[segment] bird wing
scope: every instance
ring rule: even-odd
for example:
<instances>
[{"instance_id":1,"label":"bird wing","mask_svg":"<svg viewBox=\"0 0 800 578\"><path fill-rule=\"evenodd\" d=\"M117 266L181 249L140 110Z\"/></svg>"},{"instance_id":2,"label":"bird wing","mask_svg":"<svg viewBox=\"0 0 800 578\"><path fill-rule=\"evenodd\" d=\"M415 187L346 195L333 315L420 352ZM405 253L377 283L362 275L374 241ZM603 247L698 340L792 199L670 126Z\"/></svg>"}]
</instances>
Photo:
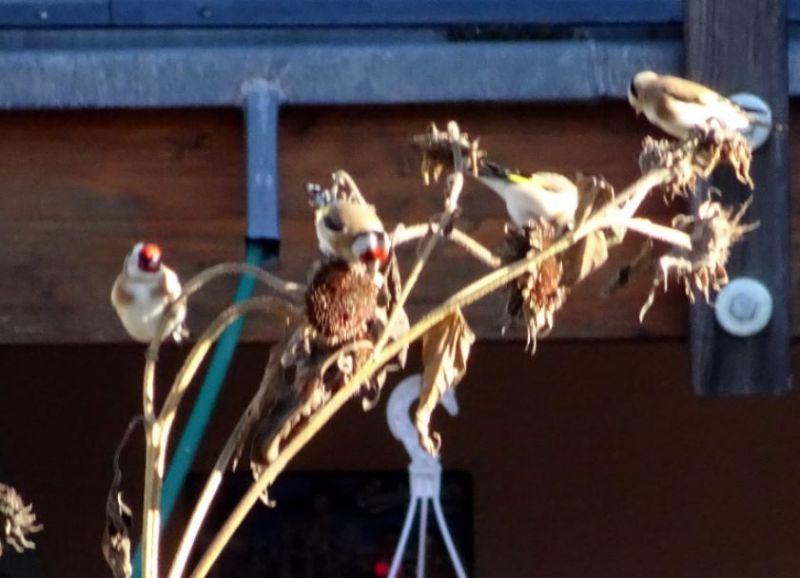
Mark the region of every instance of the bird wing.
<instances>
[{"instance_id":1,"label":"bird wing","mask_svg":"<svg viewBox=\"0 0 800 578\"><path fill-rule=\"evenodd\" d=\"M181 284L176 273L171 269L162 264L162 277L161 282L159 285L159 292L163 292L170 300L175 300L180 296L182 289Z\"/></svg>"},{"instance_id":2,"label":"bird wing","mask_svg":"<svg viewBox=\"0 0 800 578\"><path fill-rule=\"evenodd\" d=\"M519 172L519 171L505 167L487 159L481 159L479 167L479 175L486 177L493 177L507 180L518 183L523 182L528 179Z\"/></svg>"},{"instance_id":3,"label":"bird wing","mask_svg":"<svg viewBox=\"0 0 800 578\"><path fill-rule=\"evenodd\" d=\"M576 191L576 186L569 178L557 173L545 172L533 173L529 178L528 177L525 181L535 185L547 191L556 193Z\"/></svg>"},{"instance_id":4,"label":"bird wing","mask_svg":"<svg viewBox=\"0 0 800 578\"><path fill-rule=\"evenodd\" d=\"M332 209L325 218L325 225L337 232L359 233L366 232L379 232L384 231L384 227L373 206L368 204L364 204L348 202L339 202Z\"/></svg>"},{"instance_id":5,"label":"bird wing","mask_svg":"<svg viewBox=\"0 0 800 578\"><path fill-rule=\"evenodd\" d=\"M113 285L111 295L111 301L113 306L118 309L118 308L126 306L133 302L134 298L133 294L125 287L123 276L119 275L116 279Z\"/></svg>"},{"instance_id":6,"label":"bird wing","mask_svg":"<svg viewBox=\"0 0 800 578\"><path fill-rule=\"evenodd\" d=\"M673 76L663 76L659 78L657 85L664 94L683 102L705 105L713 104L722 100L727 100L718 93L703 85L687 79Z\"/></svg>"}]
</instances>

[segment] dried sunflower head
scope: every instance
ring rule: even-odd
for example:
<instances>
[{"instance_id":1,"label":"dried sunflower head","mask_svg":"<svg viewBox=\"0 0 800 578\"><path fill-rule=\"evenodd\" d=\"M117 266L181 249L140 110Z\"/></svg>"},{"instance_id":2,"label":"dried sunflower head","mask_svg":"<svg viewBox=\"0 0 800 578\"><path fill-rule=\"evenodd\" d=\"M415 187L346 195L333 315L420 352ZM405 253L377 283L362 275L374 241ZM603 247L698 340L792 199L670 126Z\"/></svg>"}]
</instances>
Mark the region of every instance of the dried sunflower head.
<instances>
[{"instance_id":1,"label":"dried sunflower head","mask_svg":"<svg viewBox=\"0 0 800 578\"><path fill-rule=\"evenodd\" d=\"M527 328L528 338L527 346L535 353L538 336L546 336L554 325L554 315L564 303L567 291L562 284L563 264L560 256L556 255L535 266L509 284L506 311L511 319L523 318ZM506 226L505 242L502 252L503 262L508 263L534 256L549 247L555 238L555 230L552 225L542 219L530 227L518 228L510 224Z\"/></svg>"},{"instance_id":2,"label":"dried sunflower head","mask_svg":"<svg viewBox=\"0 0 800 578\"><path fill-rule=\"evenodd\" d=\"M32 510L32 503L26 506L21 496L13 487L0 483L0 557L2 554L4 545L11 546L17 553L23 553L25 549L35 549L35 544L28 538L31 534L41 531L44 527L36 522L36 516Z\"/></svg>"},{"instance_id":3,"label":"dried sunflower head","mask_svg":"<svg viewBox=\"0 0 800 578\"><path fill-rule=\"evenodd\" d=\"M690 301L694 302L694 288L700 291L708 303L711 290L718 291L729 281L726 266L730 253L730 247L758 224L742 224L741 220L750 204L752 198L744 203L737 209L731 207L727 208L710 196L707 200L700 205L695 215L678 215L673 219L672 226L691 235L692 250L676 247L658 259L658 266L652 288L645 303L640 311L641 321L653 303L657 289L662 283L666 292L669 275L672 274L681 282Z\"/></svg>"},{"instance_id":4,"label":"dried sunflower head","mask_svg":"<svg viewBox=\"0 0 800 578\"><path fill-rule=\"evenodd\" d=\"M334 346L357 338L364 334L377 306L378 289L362 263L349 263L339 260L333 260L322 265L309 285L306 296L306 308L309 321L313 327L329 346Z\"/></svg>"},{"instance_id":5,"label":"dried sunflower head","mask_svg":"<svg viewBox=\"0 0 800 578\"><path fill-rule=\"evenodd\" d=\"M480 150L478 146L478 139L471 140L468 134L458 131L454 134L449 130L439 130L435 123L431 123L427 132L412 136L412 143L422 154L421 174L426 185L438 181L442 174L455 170L454 151L458 152L464 160L464 169L471 170L476 177L477 175L478 160L486 156L485 151Z\"/></svg>"},{"instance_id":6,"label":"dried sunflower head","mask_svg":"<svg viewBox=\"0 0 800 578\"><path fill-rule=\"evenodd\" d=\"M697 130L684 140L678 141L648 137L644 139L639 159L640 168L643 174L656 169L671 169L672 177L659 187L670 200L676 196L687 196L695 190L697 177L707 178L721 162L726 162L732 167L738 180L752 189L754 185L749 173L752 156L751 150L745 138L738 132L721 129L705 130Z\"/></svg>"}]
</instances>

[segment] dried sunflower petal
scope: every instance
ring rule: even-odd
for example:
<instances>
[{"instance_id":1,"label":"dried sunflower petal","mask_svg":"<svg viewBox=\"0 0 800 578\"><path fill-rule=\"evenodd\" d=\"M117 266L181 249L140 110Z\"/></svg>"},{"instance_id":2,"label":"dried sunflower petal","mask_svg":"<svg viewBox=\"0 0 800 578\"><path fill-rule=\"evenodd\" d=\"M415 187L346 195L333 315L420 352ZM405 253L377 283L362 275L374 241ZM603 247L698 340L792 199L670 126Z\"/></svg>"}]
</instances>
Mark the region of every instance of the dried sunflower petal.
<instances>
[{"instance_id":1,"label":"dried sunflower petal","mask_svg":"<svg viewBox=\"0 0 800 578\"><path fill-rule=\"evenodd\" d=\"M44 527L36 522L36 516L32 509L32 504L25 505L23 498L13 487L0 482L0 556L2 555L4 546L9 546L19 553L23 553L27 549L35 549L35 544L29 538L31 534L41 531Z\"/></svg>"},{"instance_id":2,"label":"dried sunflower petal","mask_svg":"<svg viewBox=\"0 0 800 578\"><path fill-rule=\"evenodd\" d=\"M658 259L658 265L652 288L640 312L640 322L654 302L656 291L663 284L665 291L671 274L683 284L684 290L691 301L694 301L694 289L700 291L708 303L711 290L718 291L729 281L726 267L732 245L757 226L757 224L741 224L741 220L751 202L752 198L741 205L738 209L725 207L711 196L699 206L695 215L677 215L672 221L672 226L690 235L692 243L692 250L676 247Z\"/></svg>"},{"instance_id":3,"label":"dried sunflower petal","mask_svg":"<svg viewBox=\"0 0 800 578\"><path fill-rule=\"evenodd\" d=\"M538 337L547 335L554 325L554 315L565 302L567 290L562 283L564 268L560 255L556 255L535 266L509 284L506 311L511 319L522 318L526 325L528 336L527 347L535 352ZM502 251L503 262L507 263L534 256L551 245L555 236L555 230L552 225L542 219L530 227L518 228L509 224L506 228L505 244Z\"/></svg>"}]
</instances>

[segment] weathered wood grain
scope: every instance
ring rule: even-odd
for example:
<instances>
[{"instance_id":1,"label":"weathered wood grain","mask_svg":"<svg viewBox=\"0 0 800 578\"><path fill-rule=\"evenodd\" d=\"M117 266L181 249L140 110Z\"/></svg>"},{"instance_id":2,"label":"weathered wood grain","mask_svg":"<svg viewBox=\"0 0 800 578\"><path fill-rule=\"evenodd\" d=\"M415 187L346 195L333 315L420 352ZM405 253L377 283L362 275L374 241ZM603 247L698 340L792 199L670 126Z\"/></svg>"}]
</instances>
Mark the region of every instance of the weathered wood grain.
<instances>
[{"instance_id":1,"label":"weathered wood grain","mask_svg":"<svg viewBox=\"0 0 800 578\"><path fill-rule=\"evenodd\" d=\"M733 252L729 268L730 277L749 276L762 281L771 292L774 307L772 319L763 332L748 338L732 337L716 323L712 309L700 303L691 308L691 335L693 363L693 380L697 391L703 394L771 394L785 392L791 385L789 351L792 328L790 317L792 292L791 275L789 185L788 80L786 0L770 2L748 0L732 3L721 0L689 0L684 24L688 75L725 93L752 92L760 95L771 107L776 129L764 147L755 154L752 175L757 188L752 192L723 173L713 181L724 191L726 200L742 202L753 193L754 199L748 219L760 221L761 226L747 237Z\"/></svg>"},{"instance_id":2,"label":"weathered wood grain","mask_svg":"<svg viewBox=\"0 0 800 578\"><path fill-rule=\"evenodd\" d=\"M108 302L108 292L129 247L140 238L151 239L164 245L167 260L186 278L209 264L242 257L245 207L244 138L241 112L236 110L175 111L0 112L4 137L0 143L0 265L9 274L0 278L0 343L123 342L126 338ZM636 155L649 126L620 102L593 105L483 106L295 108L282 111L279 136L282 248L278 274L300 281L316 252L311 215L301 184L309 180L328 182L330 173L339 167L350 171L389 225L423 221L440 208L441 186L422 187L416 154L409 145L409 135L424 129L428 122L456 118L501 162L521 168L602 174L619 186L637 178ZM650 283L644 275L606 300L598 296L608 277L602 272L574 291L564 311L557 316L556 338L683 337L686 333L686 306L678 291L659 298L642 326L638 325L637 312ZM486 270L453 248L443 247L430 265L411 304L411 315L419 315ZM470 181L464 197L464 212L459 226L488 245L496 247L502 236L504 206L493 194ZM233 283L222 282L193 302L190 324L196 334L233 293ZM495 296L470 308L467 314L481 337L500 338L502 296ZM277 330L272 324L254 321L246 332L246 339L273 339ZM668 211L660 199L650 201L647 212L664 219ZM635 238L619 252L616 263L636 252ZM406 263L414 251L406 249Z\"/></svg>"}]
</instances>

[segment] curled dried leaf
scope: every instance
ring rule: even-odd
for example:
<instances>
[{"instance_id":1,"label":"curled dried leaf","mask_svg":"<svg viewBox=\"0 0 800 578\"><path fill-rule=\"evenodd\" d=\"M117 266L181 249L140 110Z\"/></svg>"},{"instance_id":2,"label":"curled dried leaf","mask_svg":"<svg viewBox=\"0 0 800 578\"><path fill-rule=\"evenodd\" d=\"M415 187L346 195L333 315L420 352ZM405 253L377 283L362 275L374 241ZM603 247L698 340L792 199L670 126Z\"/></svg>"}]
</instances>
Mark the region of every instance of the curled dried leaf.
<instances>
[{"instance_id":1,"label":"curled dried leaf","mask_svg":"<svg viewBox=\"0 0 800 578\"><path fill-rule=\"evenodd\" d=\"M599 268L607 261L609 245L614 243L624 235L624 230L619 228L613 231L599 230L590 233L567 250L563 258L564 273L561 284L569 288L579 282ZM602 177L587 177L580 174L577 180L579 195L579 202L576 225L580 226L601 208L606 206L615 199L614 187Z\"/></svg>"},{"instance_id":2,"label":"curled dried leaf","mask_svg":"<svg viewBox=\"0 0 800 578\"><path fill-rule=\"evenodd\" d=\"M130 551L131 547L130 533L132 522L132 512L129 506L124 502L121 488L122 480L122 472L120 464L121 454L128 442L135 428L143 422L143 416L136 416L129 424L115 452L113 459L113 468L114 472L105 507L106 524L101 542L101 547L104 557L112 572L114 578L130 578L132 571Z\"/></svg>"},{"instance_id":3,"label":"curled dried leaf","mask_svg":"<svg viewBox=\"0 0 800 578\"><path fill-rule=\"evenodd\" d=\"M432 328L423 336L422 355L424 367L422 389L415 414L415 424L419 437L420 444L430 455L437 455L441 444L441 438L439 434L430 430L430 419L434 410L446 392L457 385L465 374L471 347L475 340L475 335L469 327L460 309L456 310Z\"/></svg>"},{"instance_id":4,"label":"curled dried leaf","mask_svg":"<svg viewBox=\"0 0 800 578\"><path fill-rule=\"evenodd\" d=\"M0 483L0 556L2 556L4 546L10 546L18 553L22 553L27 549L35 549L35 544L30 539L30 535L43 529L42 525L36 523L36 516L32 509L32 504L26 505L21 495L12 486Z\"/></svg>"},{"instance_id":5,"label":"curled dried leaf","mask_svg":"<svg viewBox=\"0 0 800 578\"><path fill-rule=\"evenodd\" d=\"M708 303L711 290L718 291L729 281L726 266L732 245L757 226L757 224L741 224L741 220L750 204L752 198L741 205L738 209L725 207L710 197L701 204L694 215L677 215L672 222L673 227L690 235L692 243L692 250L676 247L668 253L659 258L657 271L652 288L640 312L640 322L653 304L657 289L661 284L667 290L668 279L671 273L681 282L690 301L694 301L694 288L700 291Z\"/></svg>"}]
</instances>

